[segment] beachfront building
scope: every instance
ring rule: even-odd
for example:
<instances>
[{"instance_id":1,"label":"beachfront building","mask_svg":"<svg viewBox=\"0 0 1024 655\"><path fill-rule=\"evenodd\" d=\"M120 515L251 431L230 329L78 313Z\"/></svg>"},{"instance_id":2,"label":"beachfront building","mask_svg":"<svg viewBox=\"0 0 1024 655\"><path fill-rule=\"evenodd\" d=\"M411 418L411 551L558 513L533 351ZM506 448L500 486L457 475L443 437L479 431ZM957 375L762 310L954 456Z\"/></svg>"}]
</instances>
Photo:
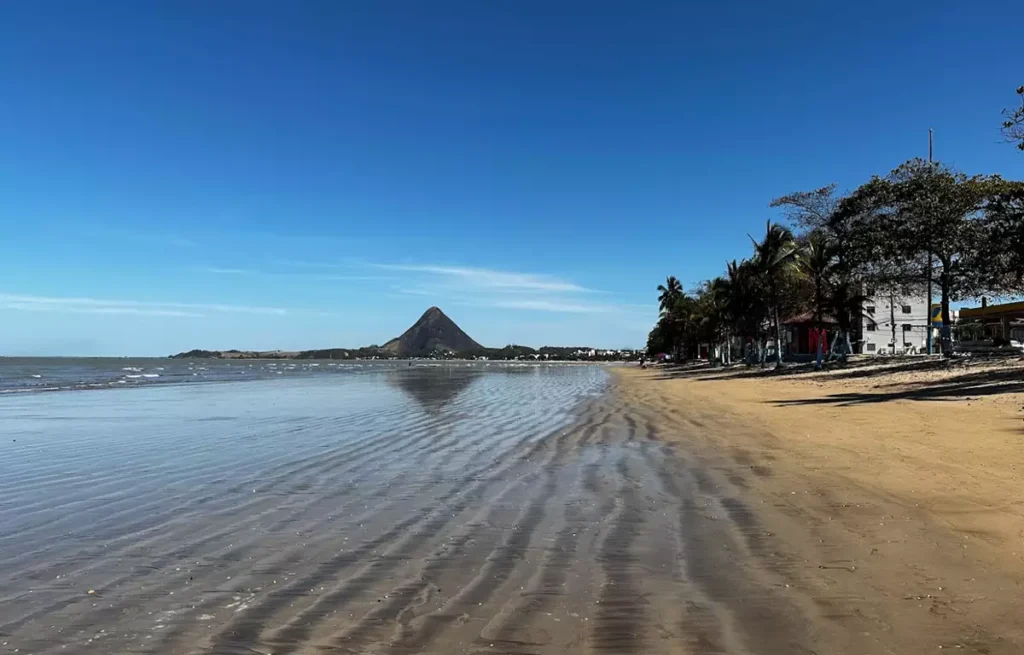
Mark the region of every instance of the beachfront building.
<instances>
[{"instance_id":1,"label":"beachfront building","mask_svg":"<svg viewBox=\"0 0 1024 655\"><path fill-rule=\"evenodd\" d=\"M783 352L789 359L798 359L802 356L815 356L817 351L818 327L822 328L826 334L822 341L823 353L827 354L829 346L829 340L838 327L837 321L830 315L823 316L820 320L816 320L813 312L808 311L782 321Z\"/></svg>"},{"instance_id":2,"label":"beachfront building","mask_svg":"<svg viewBox=\"0 0 1024 655\"><path fill-rule=\"evenodd\" d=\"M927 335L929 327L929 304L926 294L903 297L896 295L880 295L869 289L867 293L868 297L864 304L863 316L855 323L851 332L851 341L855 352L867 354L907 354L927 352ZM893 326L895 326L895 343L893 339Z\"/></svg>"},{"instance_id":3,"label":"beachfront building","mask_svg":"<svg viewBox=\"0 0 1024 655\"><path fill-rule=\"evenodd\" d=\"M959 322L965 326L972 324L979 327L972 336L976 338L997 339L1001 341L1013 341L1024 343L1024 302L1014 302L1002 304L989 305L986 298L982 298L981 306L976 308L964 308L959 311Z\"/></svg>"}]
</instances>

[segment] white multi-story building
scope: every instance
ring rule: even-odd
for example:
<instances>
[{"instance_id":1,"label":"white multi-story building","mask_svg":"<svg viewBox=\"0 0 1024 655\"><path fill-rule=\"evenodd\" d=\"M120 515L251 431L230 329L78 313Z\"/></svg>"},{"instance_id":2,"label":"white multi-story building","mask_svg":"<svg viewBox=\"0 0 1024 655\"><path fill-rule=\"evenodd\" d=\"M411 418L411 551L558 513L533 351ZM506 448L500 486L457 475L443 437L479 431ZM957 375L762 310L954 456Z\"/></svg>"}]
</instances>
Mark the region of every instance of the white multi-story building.
<instances>
[{"instance_id":1,"label":"white multi-story building","mask_svg":"<svg viewBox=\"0 0 1024 655\"><path fill-rule=\"evenodd\" d=\"M854 335L857 340L855 351L867 354L920 353L927 352L927 336L929 328L929 304L926 295L908 297L875 295L872 290L868 290L869 298L865 301L863 316L859 321L859 335ZM893 326L895 326L895 344L893 338Z\"/></svg>"}]
</instances>

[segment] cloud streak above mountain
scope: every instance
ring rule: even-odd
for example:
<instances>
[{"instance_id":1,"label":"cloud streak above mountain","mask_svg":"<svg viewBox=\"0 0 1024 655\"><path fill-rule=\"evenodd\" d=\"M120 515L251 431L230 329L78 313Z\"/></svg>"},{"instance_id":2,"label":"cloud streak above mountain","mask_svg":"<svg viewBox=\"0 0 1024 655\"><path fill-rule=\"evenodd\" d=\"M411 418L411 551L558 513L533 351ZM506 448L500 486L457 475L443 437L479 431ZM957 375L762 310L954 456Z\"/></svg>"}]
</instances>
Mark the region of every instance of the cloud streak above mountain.
<instances>
[{"instance_id":1,"label":"cloud streak above mountain","mask_svg":"<svg viewBox=\"0 0 1024 655\"><path fill-rule=\"evenodd\" d=\"M514 272L453 265L413 264L377 264L369 266L406 275L406 284L392 285L392 291L407 295L430 297L455 304L515 311L572 314L635 314L646 308L610 301L599 301L594 298L609 298L605 293L563 278L543 274Z\"/></svg>"},{"instance_id":2,"label":"cloud streak above mountain","mask_svg":"<svg viewBox=\"0 0 1024 655\"><path fill-rule=\"evenodd\" d=\"M434 276L469 289L486 289L512 291L527 291L553 293L591 293L595 291L572 282L548 275L512 272L470 267L424 264L396 264L377 263L369 265L375 268L389 271L424 274Z\"/></svg>"}]
</instances>

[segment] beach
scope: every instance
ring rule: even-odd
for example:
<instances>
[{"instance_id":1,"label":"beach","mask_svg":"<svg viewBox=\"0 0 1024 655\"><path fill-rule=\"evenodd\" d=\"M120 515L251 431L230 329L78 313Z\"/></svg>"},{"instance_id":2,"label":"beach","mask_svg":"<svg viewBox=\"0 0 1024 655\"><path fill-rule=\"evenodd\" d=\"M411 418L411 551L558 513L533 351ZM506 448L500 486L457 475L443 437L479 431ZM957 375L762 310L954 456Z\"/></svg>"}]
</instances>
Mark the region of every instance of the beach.
<instances>
[{"instance_id":1,"label":"beach","mask_svg":"<svg viewBox=\"0 0 1024 655\"><path fill-rule=\"evenodd\" d=\"M774 577L805 611L815 634L814 652L875 653L929 653L949 649L955 652L1024 653L1024 479L1024 379L1020 362L964 364L907 360L884 365L863 364L829 372L775 375L754 369L620 370L624 400L650 414L661 435L709 474L719 495L744 499L752 521L747 533L754 568ZM743 529L744 512L730 518L736 528Z\"/></svg>"},{"instance_id":2,"label":"beach","mask_svg":"<svg viewBox=\"0 0 1024 655\"><path fill-rule=\"evenodd\" d=\"M982 653L1020 653L1022 568L1019 429L969 405L904 399L847 406L809 401L856 390L857 381L745 377L742 368L724 372L565 365L477 365L458 363L368 365L328 374L307 371L243 381L212 371L215 382L45 393L13 393L1 398L0 453L0 641L10 653L593 653L930 653L943 648ZM1008 417L1018 410L1003 393L986 400ZM910 420L919 414L933 422L920 429ZM975 440L953 437L972 426ZM158 364L138 362L143 374Z\"/></svg>"}]
</instances>

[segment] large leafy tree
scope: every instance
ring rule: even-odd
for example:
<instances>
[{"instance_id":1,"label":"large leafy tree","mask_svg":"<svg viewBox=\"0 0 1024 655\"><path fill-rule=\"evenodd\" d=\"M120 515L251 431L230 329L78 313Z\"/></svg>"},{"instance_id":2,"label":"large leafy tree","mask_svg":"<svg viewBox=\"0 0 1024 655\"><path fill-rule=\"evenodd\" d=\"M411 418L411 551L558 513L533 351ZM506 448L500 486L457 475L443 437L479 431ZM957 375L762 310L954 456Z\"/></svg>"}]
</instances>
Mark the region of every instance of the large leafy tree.
<instances>
[{"instance_id":1,"label":"large leafy tree","mask_svg":"<svg viewBox=\"0 0 1024 655\"><path fill-rule=\"evenodd\" d=\"M914 159L899 167L890 175L893 207L900 222L892 232L896 237L893 242L909 256L916 252L932 253L936 259L943 325L951 325L950 302L976 296L983 292L981 252L982 236L979 214L990 192L994 178L982 176L967 177L944 166Z\"/></svg>"},{"instance_id":2,"label":"large leafy tree","mask_svg":"<svg viewBox=\"0 0 1024 655\"><path fill-rule=\"evenodd\" d=\"M887 203L879 199L889 197L891 190L886 180L874 178L839 202L830 224L835 233L842 234L842 240L838 247L841 263L840 270L844 279L836 285L836 297L833 304L841 325L852 325L853 320L860 318L876 323L875 316L864 313L864 305L872 298L888 298L890 308L889 320L893 349L898 345L895 308L900 299L919 295L924 292L928 267L926 254L918 250L905 248L896 237L904 227L904 219ZM870 297L866 296L868 290L873 290Z\"/></svg>"},{"instance_id":3,"label":"large leafy tree","mask_svg":"<svg viewBox=\"0 0 1024 655\"><path fill-rule=\"evenodd\" d=\"M944 336L948 336L951 323L950 302L980 296L988 287L984 252L985 232L981 217L988 200L1003 183L998 177L978 176L968 177L941 164L913 159L896 168L886 178L874 178L852 194L851 203L867 217L868 227L862 231L873 236L874 247L865 249L873 262L885 261L899 269L905 267L913 269L921 262L934 258L934 274L939 288Z\"/></svg>"},{"instance_id":4,"label":"large leafy tree","mask_svg":"<svg viewBox=\"0 0 1024 655\"><path fill-rule=\"evenodd\" d=\"M1024 182L1002 182L986 203L982 220L984 235L981 256L984 264L982 278L983 286L998 295L1024 295Z\"/></svg>"},{"instance_id":5,"label":"large leafy tree","mask_svg":"<svg viewBox=\"0 0 1024 655\"><path fill-rule=\"evenodd\" d=\"M1024 151L1024 86L1020 86L1016 92L1021 100L1021 106L1013 110L1009 109L1004 110L1004 121L1002 125L1002 130L1008 141L1015 143L1020 150Z\"/></svg>"},{"instance_id":6,"label":"large leafy tree","mask_svg":"<svg viewBox=\"0 0 1024 655\"><path fill-rule=\"evenodd\" d=\"M839 204L840 199L836 192L837 184L830 185L809 191L791 193L772 200L769 206L773 208L780 208L789 221L805 232L822 232L826 231Z\"/></svg>"}]
</instances>

